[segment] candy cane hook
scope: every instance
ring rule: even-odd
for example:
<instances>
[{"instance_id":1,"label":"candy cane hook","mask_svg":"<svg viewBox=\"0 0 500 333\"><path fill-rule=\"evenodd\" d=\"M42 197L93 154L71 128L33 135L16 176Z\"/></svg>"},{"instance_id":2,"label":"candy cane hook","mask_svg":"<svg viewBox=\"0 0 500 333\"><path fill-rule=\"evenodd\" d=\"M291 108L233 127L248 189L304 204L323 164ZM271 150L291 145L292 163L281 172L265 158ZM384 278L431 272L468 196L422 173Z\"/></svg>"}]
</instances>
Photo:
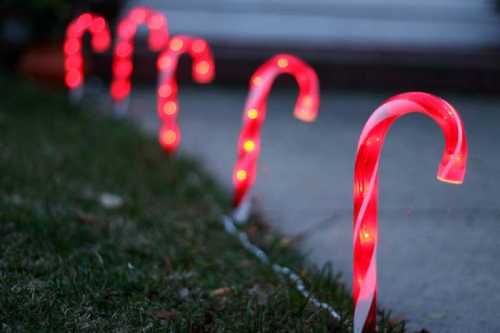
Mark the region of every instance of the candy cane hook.
<instances>
[{"instance_id":1,"label":"candy cane hook","mask_svg":"<svg viewBox=\"0 0 500 333\"><path fill-rule=\"evenodd\" d=\"M115 109L119 115L123 115L126 111L128 103L128 98L131 88L131 82L130 78L133 71L133 63L132 63L134 48L134 38L139 25L146 24L149 32L148 41L150 50L155 51L160 51L166 47L169 39L167 21L164 15L158 12L145 7L136 7L131 10L126 17L121 20L118 26L118 39L114 50L113 63L112 67L113 75L110 92L115 105Z\"/></svg>"},{"instance_id":2,"label":"candy cane hook","mask_svg":"<svg viewBox=\"0 0 500 333\"><path fill-rule=\"evenodd\" d=\"M192 70L192 76L197 83L203 84L211 82L215 74L215 67L212 53L206 41L200 38L192 38L188 36L176 36L170 40L169 47L163 51L158 59L158 67L160 74L160 83L158 89L157 108L158 114L162 123L159 133L159 142L163 149L168 153L175 152L179 145L181 134L177 122L177 115L179 112L179 105L177 99L177 85L175 73L176 71L179 57L186 53L193 59Z\"/></svg>"},{"instance_id":3,"label":"candy cane hook","mask_svg":"<svg viewBox=\"0 0 500 333\"><path fill-rule=\"evenodd\" d=\"M111 37L107 22L103 17L89 13L84 13L70 23L66 30L66 35L63 49L65 58L64 62L65 74L65 83L70 91L70 96L75 99L80 99L83 94L83 86L84 76L82 48L82 38L85 32L89 31L91 35L91 44L94 51L100 53L105 51L110 47Z\"/></svg>"},{"instance_id":4,"label":"candy cane hook","mask_svg":"<svg viewBox=\"0 0 500 333\"><path fill-rule=\"evenodd\" d=\"M319 106L319 85L316 73L310 66L294 56L285 54L280 54L273 57L259 68L251 78L249 94L246 101L243 118L243 127L240 133L238 148L238 156L233 175L233 180L235 187L235 193L233 199L233 203L236 209L234 215L235 219L242 221L246 220L249 209L248 193L255 181L256 175L256 169L260 148L260 138L261 128L265 120L267 101L274 79L281 74L291 74L296 80L299 87L299 94L294 111L295 117L305 122L311 122L315 120Z\"/></svg>"},{"instance_id":5,"label":"candy cane hook","mask_svg":"<svg viewBox=\"0 0 500 333\"><path fill-rule=\"evenodd\" d=\"M392 123L403 115L414 112L422 113L430 117L441 127L445 140L445 147L437 173L437 179L441 181L456 184L462 184L465 175L468 151L466 138L463 124L457 111L449 104L441 98L429 94L418 92L411 92L394 96L382 104L370 117L363 129L359 140L355 163L354 190L353 246L354 250L353 287L354 311L354 333L360 333L375 332L376 320L377 274L376 258L378 237L377 217L378 171L380 156L385 137Z\"/></svg>"}]
</instances>

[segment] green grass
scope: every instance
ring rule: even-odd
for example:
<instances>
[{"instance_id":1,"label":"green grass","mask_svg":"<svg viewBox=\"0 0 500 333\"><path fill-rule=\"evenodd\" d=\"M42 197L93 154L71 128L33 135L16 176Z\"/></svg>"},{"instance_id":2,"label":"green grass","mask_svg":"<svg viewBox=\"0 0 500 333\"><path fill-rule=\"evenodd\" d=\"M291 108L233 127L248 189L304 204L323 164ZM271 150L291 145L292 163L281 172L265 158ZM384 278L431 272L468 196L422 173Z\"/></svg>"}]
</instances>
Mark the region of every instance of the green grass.
<instances>
[{"instance_id":1,"label":"green grass","mask_svg":"<svg viewBox=\"0 0 500 333\"><path fill-rule=\"evenodd\" d=\"M322 300L331 303L342 315L342 322L333 322L326 313L313 307L292 288L287 280L275 275L269 267L262 265L244 250L237 241L223 231L214 202L225 211L229 209L229 199L195 161L183 157L167 158L156 143L125 122L116 121L91 110L89 106L77 107L70 105L62 94L45 91L26 83L1 78L4 89L0 107L0 332L57 332L79 331L96 332L123 332L154 331L177 332L326 332L334 330L349 333L352 316L350 296L327 267L321 271L305 266L301 257L277 237L263 230L255 220L248 227L256 241L268 251L273 259L300 271L309 288ZM382 332L400 332L402 324L392 323L383 315L380 326ZM118 196L124 203L113 208L103 205L102 196L107 193Z\"/></svg>"}]
</instances>

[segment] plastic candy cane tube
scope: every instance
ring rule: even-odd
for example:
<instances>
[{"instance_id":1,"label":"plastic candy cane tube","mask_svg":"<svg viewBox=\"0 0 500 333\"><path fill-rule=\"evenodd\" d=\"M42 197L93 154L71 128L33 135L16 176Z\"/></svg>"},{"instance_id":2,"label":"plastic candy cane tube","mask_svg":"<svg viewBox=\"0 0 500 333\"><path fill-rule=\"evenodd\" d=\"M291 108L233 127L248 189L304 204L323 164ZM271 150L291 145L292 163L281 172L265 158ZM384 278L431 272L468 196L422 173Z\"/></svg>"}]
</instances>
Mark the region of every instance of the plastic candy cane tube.
<instances>
[{"instance_id":1,"label":"plastic candy cane tube","mask_svg":"<svg viewBox=\"0 0 500 333\"><path fill-rule=\"evenodd\" d=\"M84 68L83 69L84 62L82 52L82 36L88 31L91 35L91 44L94 51L100 53L104 52L109 48L111 41L111 37L107 22L103 17L95 15L91 13L84 13L69 24L66 31L66 35L63 48L64 53L65 83L70 91L70 96L74 99L80 99L83 94Z\"/></svg>"},{"instance_id":2,"label":"plastic candy cane tube","mask_svg":"<svg viewBox=\"0 0 500 333\"><path fill-rule=\"evenodd\" d=\"M112 70L113 74L110 93L115 104L115 109L118 115L123 115L126 111L128 104L128 98L131 88L131 82L130 78L133 71L133 65L134 39L138 26L144 24L149 28L148 44L151 51L159 51L163 49L167 46L169 37L166 17L160 13L145 7L136 7L131 10L126 17L121 20L118 26L117 37L117 41L114 50Z\"/></svg>"},{"instance_id":3,"label":"plastic candy cane tube","mask_svg":"<svg viewBox=\"0 0 500 333\"><path fill-rule=\"evenodd\" d=\"M233 180L235 187L233 202L235 209L233 216L237 221L242 222L247 219L250 207L249 192L255 181L257 164L260 148L260 138L261 128L265 120L267 101L272 85L276 77L281 74L291 74L296 80L299 87L299 93L294 112L295 117L305 122L311 122L315 120L319 106L319 85L317 75L311 67L292 55L280 54L273 57L261 66L252 76L250 84L250 91L245 104L242 129L240 133L238 145L238 155L233 174Z\"/></svg>"},{"instance_id":4,"label":"plastic candy cane tube","mask_svg":"<svg viewBox=\"0 0 500 333\"><path fill-rule=\"evenodd\" d=\"M163 149L168 153L175 152L179 145L181 136L179 128L177 124L177 115L179 112L179 107L177 95L177 85L175 73L177 68L178 60L180 56L186 53L192 58L192 75L195 81L202 84L207 83L213 80L215 73L215 67L212 53L206 41L200 38L193 38L186 36L176 36L170 40L168 48L162 52L158 59L158 66L160 81L158 89L157 110L160 119L162 123L159 133L159 142Z\"/></svg>"},{"instance_id":5,"label":"plastic candy cane tube","mask_svg":"<svg viewBox=\"0 0 500 333\"><path fill-rule=\"evenodd\" d=\"M360 333L375 332L376 326L377 268L376 260L378 236L377 218L378 174L378 167L385 136L393 122L403 115L414 112L422 113L430 117L441 127L445 140L445 147L437 173L437 180L454 184L462 184L465 175L468 151L466 138L463 124L457 111L449 104L441 98L426 93L416 92L411 92L398 95L384 102L370 117L363 129L360 137L355 161L354 182L354 212L353 239L354 257L353 280L354 320L354 333Z\"/></svg>"}]
</instances>

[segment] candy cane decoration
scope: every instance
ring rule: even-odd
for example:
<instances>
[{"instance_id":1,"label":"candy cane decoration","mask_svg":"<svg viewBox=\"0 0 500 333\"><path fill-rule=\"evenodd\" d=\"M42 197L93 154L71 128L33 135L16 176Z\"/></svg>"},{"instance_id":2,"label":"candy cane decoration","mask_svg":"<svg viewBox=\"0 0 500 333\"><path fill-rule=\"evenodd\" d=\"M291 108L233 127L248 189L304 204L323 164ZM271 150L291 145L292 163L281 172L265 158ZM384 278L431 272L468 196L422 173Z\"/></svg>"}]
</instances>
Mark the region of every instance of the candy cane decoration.
<instances>
[{"instance_id":1,"label":"candy cane decoration","mask_svg":"<svg viewBox=\"0 0 500 333\"><path fill-rule=\"evenodd\" d=\"M463 124L457 111L449 104L441 98L429 94L418 92L411 92L395 96L386 101L372 114L364 127L359 140L355 164L354 187L354 214L353 237L354 259L353 282L354 316L354 333L375 332L376 320L377 274L376 258L378 237L377 217L378 171L380 156L385 137L390 127L395 120L408 113L419 112L431 117L441 128L445 139L445 147L437 173L437 180L454 184L462 184L465 175L468 151L465 133Z\"/></svg>"},{"instance_id":2,"label":"candy cane decoration","mask_svg":"<svg viewBox=\"0 0 500 333\"><path fill-rule=\"evenodd\" d=\"M291 74L296 80L299 87L299 95L295 107L294 116L303 122L311 122L315 120L319 106L319 85L316 73L311 67L296 57L285 54L281 54L273 57L259 68L251 78L249 94L245 106L243 120L243 127L240 134L238 146L238 156L233 175L233 180L235 187L233 202L235 209L234 218L240 222L246 220L249 210L248 194L255 181L257 164L260 148L260 138L261 128L265 120L267 101L274 79L281 74Z\"/></svg>"},{"instance_id":3,"label":"candy cane decoration","mask_svg":"<svg viewBox=\"0 0 500 333\"><path fill-rule=\"evenodd\" d=\"M175 151L179 145L181 136L179 128L177 124L177 115L179 112L179 105L177 99L177 85L175 73L177 66L179 57L186 52L193 59L192 72L192 76L197 83L204 84L212 81L215 73L215 67L212 53L206 41L200 38L193 38L186 36L176 36L170 40L169 47L163 51L158 59L158 69L160 73L160 83L158 89L157 110L162 123L159 133L159 142L162 147L167 153L171 153Z\"/></svg>"},{"instance_id":4,"label":"candy cane decoration","mask_svg":"<svg viewBox=\"0 0 500 333\"><path fill-rule=\"evenodd\" d=\"M82 48L82 38L85 32L89 31L91 35L91 44L94 51L100 53L105 51L110 47L111 37L107 22L103 17L89 13L84 13L77 18L68 25L63 49L65 58L64 62L65 74L65 83L70 91L70 96L75 99L80 99L83 94L83 86L84 76Z\"/></svg>"},{"instance_id":5,"label":"candy cane decoration","mask_svg":"<svg viewBox=\"0 0 500 333\"><path fill-rule=\"evenodd\" d=\"M143 7L136 7L130 11L128 15L118 24L118 40L115 46L112 66L113 76L110 92L118 114L123 114L126 110L128 103L128 98L131 88L131 83L130 78L133 71L133 65L132 61L134 49L134 38L139 25L146 24L149 31L148 42L150 50L155 51L160 51L166 47L169 39L167 21L164 15L156 11Z\"/></svg>"}]
</instances>

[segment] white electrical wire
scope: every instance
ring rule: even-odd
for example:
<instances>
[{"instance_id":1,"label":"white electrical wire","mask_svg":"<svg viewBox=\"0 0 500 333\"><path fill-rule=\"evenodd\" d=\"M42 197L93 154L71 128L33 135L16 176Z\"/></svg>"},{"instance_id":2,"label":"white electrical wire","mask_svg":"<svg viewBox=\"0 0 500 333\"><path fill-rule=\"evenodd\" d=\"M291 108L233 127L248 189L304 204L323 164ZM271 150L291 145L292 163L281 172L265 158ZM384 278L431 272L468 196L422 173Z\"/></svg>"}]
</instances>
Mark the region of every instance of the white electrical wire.
<instances>
[{"instance_id":1,"label":"white electrical wire","mask_svg":"<svg viewBox=\"0 0 500 333\"><path fill-rule=\"evenodd\" d=\"M235 236L240 241L241 245L251 253L262 263L266 265L270 265L273 271L286 277L294 284L296 290L313 305L318 308L326 310L335 320L340 320L341 318L334 308L328 304L320 301L308 291L299 275L287 267L271 263L269 258L265 252L255 245L251 243L246 233L238 230L234 220L230 217L226 215L222 215L221 221L226 232Z\"/></svg>"}]
</instances>

